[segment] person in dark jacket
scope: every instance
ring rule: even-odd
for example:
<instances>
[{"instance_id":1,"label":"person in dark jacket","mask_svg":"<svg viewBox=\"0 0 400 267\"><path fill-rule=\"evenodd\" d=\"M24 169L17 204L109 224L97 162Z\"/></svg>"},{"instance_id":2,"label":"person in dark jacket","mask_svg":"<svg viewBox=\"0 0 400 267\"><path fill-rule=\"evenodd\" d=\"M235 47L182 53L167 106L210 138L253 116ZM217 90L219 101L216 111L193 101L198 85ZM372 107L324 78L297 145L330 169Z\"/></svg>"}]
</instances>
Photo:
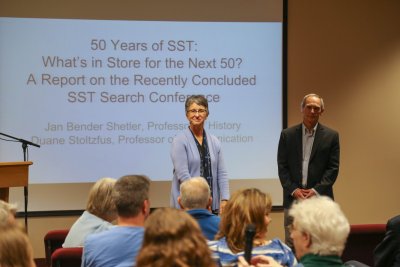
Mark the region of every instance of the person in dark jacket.
<instances>
[{"instance_id":1,"label":"person in dark jacket","mask_svg":"<svg viewBox=\"0 0 400 267\"><path fill-rule=\"evenodd\" d=\"M374 251L374 267L400 267L400 214L390 219L387 223L386 227L386 231L384 239L378 244Z\"/></svg>"}]
</instances>

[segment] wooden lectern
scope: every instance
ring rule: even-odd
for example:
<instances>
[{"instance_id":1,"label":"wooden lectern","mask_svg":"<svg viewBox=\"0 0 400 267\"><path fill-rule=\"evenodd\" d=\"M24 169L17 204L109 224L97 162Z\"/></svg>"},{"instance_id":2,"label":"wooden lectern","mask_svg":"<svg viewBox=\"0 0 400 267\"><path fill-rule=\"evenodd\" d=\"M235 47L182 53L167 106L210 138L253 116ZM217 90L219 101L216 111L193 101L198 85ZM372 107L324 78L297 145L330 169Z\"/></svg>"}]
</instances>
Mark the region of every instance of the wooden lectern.
<instances>
[{"instance_id":1,"label":"wooden lectern","mask_svg":"<svg viewBox=\"0 0 400 267\"><path fill-rule=\"evenodd\" d=\"M0 162L0 199L8 202L9 196L9 187L28 187L29 166L34 163L30 161L24 161L22 162Z\"/></svg>"}]
</instances>

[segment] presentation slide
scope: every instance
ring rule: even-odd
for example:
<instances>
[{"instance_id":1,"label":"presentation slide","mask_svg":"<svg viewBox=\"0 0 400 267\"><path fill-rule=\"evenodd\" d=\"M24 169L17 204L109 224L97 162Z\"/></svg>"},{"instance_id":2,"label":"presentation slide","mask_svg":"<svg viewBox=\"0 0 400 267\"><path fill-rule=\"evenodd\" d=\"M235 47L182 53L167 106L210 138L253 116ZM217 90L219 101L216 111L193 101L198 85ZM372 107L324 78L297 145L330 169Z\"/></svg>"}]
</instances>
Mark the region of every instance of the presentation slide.
<instances>
[{"instance_id":1,"label":"presentation slide","mask_svg":"<svg viewBox=\"0 0 400 267\"><path fill-rule=\"evenodd\" d=\"M92 182L103 176L118 177L127 174L146 174L154 181L170 181L174 173L170 157L171 143L174 137L188 127L184 105L187 97L196 94L204 95L209 101L209 116L205 124L205 130L214 135L221 141L229 179L278 179L276 157L279 135L282 128L282 22L220 22L142 21L24 18L1 17L0 25L0 132L38 144L40 148L29 146L29 160L34 161L29 178L30 184L69 183ZM10 138L0 135L0 161L23 161L22 145Z\"/></svg>"}]
</instances>

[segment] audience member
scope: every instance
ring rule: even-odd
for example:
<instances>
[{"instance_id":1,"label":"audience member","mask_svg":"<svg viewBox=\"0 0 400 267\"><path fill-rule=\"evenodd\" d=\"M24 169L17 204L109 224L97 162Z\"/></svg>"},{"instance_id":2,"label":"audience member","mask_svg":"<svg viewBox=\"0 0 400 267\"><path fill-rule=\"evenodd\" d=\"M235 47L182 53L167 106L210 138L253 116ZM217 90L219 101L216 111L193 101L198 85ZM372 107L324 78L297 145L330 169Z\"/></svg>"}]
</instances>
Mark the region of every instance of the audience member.
<instances>
[{"instance_id":1,"label":"audience member","mask_svg":"<svg viewBox=\"0 0 400 267\"><path fill-rule=\"evenodd\" d=\"M150 181L146 176L136 175L129 175L119 178L115 184L113 191L113 196L117 211L117 225L106 231L89 235L86 239L84 245L82 261L82 266L95 267L135 266L136 256L142 244L144 229L144 221L148 216L150 211L149 192Z\"/></svg>"},{"instance_id":2,"label":"audience member","mask_svg":"<svg viewBox=\"0 0 400 267\"><path fill-rule=\"evenodd\" d=\"M145 231L143 245L137 257L137 267L155 267L176 266L187 267L192 266L207 267L216 266L211 257L211 253L196 221L188 214L183 211L171 208L160 208L153 212L145 222Z\"/></svg>"},{"instance_id":3,"label":"audience member","mask_svg":"<svg viewBox=\"0 0 400 267\"><path fill-rule=\"evenodd\" d=\"M15 224L16 222L15 217L16 209L16 205L11 204L6 202L2 200L0 200L0 226L5 226L11 224Z\"/></svg>"},{"instance_id":4,"label":"audience member","mask_svg":"<svg viewBox=\"0 0 400 267\"><path fill-rule=\"evenodd\" d=\"M194 177L183 182L180 186L180 195L178 198L178 202L182 209L186 210L189 214L197 220L203 233L208 240L213 240L218 230L221 218L211 212L211 207L212 199L209 186L206 180L202 177Z\"/></svg>"},{"instance_id":5,"label":"audience member","mask_svg":"<svg viewBox=\"0 0 400 267\"><path fill-rule=\"evenodd\" d=\"M316 196L311 198L296 202L289 211L289 215L293 217L293 223L291 229L291 235L295 249L296 255L299 260L298 267L321 267L325 266L340 267L345 266L340 257L344 249L347 238L350 231L350 224L337 203L328 197L324 196ZM268 257L256 257L252 259L251 264L255 266L282 266L273 259ZM242 257L240 260L240 266L249 266Z\"/></svg>"},{"instance_id":6,"label":"audience member","mask_svg":"<svg viewBox=\"0 0 400 267\"><path fill-rule=\"evenodd\" d=\"M347 238L350 231L350 227L349 222L337 203L328 197L324 196L318 196L295 203L290 210L289 214L293 219L293 223L291 229L291 237L294 243L297 258L305 267L312 266L344 266L340 257L344 249Z\"/></svg>"},{"instance_id":7,"label":"audience member","mask_svg":"<svg viewBox=\"0 0 400 267\"><path fill-rule=\"evenodd\" d=\"M79 247L83 245L88 234L100 232L108 229L113 225L112 223L117 217L116 209L112 195L112 191L116 180L112 178L102 178L94 184L90 191L85 211L72 226L64 242L63 247Z\"/></svg>"},{"instance_id":8,"label":"audience member","mask_svg":"<svg viewBox=\"0 0 400 267\"><path fill-rule=\"evenodd\" d=\"M292 266L297 263L294 255L290 248L278 239L267 240L266 237L268 226L271 220L269 217L272 205L270 196L257 189L252 188L236 191L227 203L223 212L219 231L216 236L216 241L209 241L209 247L213 252L213 256L220 266L237 266L238 257L244 255L245 243L245 229L248 224L253 224L256 229L253 245L252 255L269 255L273 257L282 264L288 266Z\"/></svg>"},{"instance_id":9,"label":"audience member","mask_svg":"<svg viewBox=\"0 0 400 267\"><path fill-rule=\"evenodd\" d=\"M15 224L10 224L6 225L0 225L0 267L36 267L33 257L33 250L27 235L21 227Z\"/></svg>"},{"instance_id":10,"label":"audience member","mask_svg":"<svg viewBox=\"0 0 400 267\"><path fill-rule=\"evenodd\" d=\"M386 227L386 231L384 239L377 246L374 251L374 267L400 267L400 215L399 215L392 218L387 222Z\"/></svg>"}]
</instances>

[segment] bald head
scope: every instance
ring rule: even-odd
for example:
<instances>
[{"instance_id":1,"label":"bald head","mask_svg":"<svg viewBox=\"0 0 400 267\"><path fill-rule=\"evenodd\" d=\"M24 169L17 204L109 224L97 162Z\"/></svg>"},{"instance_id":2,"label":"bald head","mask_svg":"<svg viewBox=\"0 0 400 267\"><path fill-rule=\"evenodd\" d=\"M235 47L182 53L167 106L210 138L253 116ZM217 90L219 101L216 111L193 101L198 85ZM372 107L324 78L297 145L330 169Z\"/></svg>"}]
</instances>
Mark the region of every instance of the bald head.
<instances>
[{"instance_id":1,"label":"bald head","mask_svg":"<svg viewBox=\"0 0 400 267\"><path fill-rule=\"evenodd\" d=\"M202 177L194 177L187 180L180 185L180 196L179 201L182 207L186 209L205 209L209 206L211 201L210 190L209 186L206 180Z\"/></svg>"}]
</instances>

